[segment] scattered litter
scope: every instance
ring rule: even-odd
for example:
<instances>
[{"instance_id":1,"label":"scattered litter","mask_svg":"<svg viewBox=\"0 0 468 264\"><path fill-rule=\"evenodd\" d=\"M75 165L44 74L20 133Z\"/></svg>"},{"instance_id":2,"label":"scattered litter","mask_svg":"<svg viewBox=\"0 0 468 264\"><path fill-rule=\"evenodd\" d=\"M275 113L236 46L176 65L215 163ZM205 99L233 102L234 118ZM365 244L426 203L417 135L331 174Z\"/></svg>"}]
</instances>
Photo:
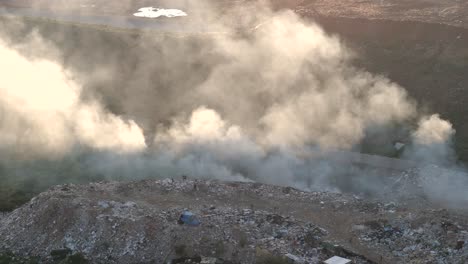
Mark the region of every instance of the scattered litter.
<instances>
[{"instance_id":1,"label":"scattered litter","mask_svg":"<svg viewBox=\"0 0 468 264\"><path fill-rule=\"evenodd\" d=\"M207 257L203 258L202 259L200 263L201 264L217 264L218 262L217 263L218 259L216 258L205 258Z\"/></svg>"},{"instance_id":2,"label":"scattered litter","mask_svg":"<svg viewBox=\"0 0 468 264\"><path fill-rule=\"evenodd\" d=\"M200 225L200 221L197 219L193 213L188 211L184 211L181 215L179 219L179 224L184 224L190 226L198 226Z\"/></svg>"},{"instance_id":3,"label":"scattered litter","mask_svg":"<svg viewBox=\"0 0 468 264\"><path fill-rule=\"evenodd\" d=\"M301 258L292 254L289 253L285 255L290 261L291 263L298 264L303 264L304 262L305 261Z\"/></svg>"},{"instance_id":4,"label":"scattered litter","mask_svg":"<svg viewBox=\"0 0 468 264\"><path fill-rule=\"evenodd\" d=\"M351 263L351 260L343 258L338 256L335 256L323 262L326 264L346 264Z\"/></svg>"},{"instance_id":5,"label":"scattered litter","mask_svg":"<svg viewBox=\"0 0 468 264\"><path fill-rule=\"evenodd\" d=\"M405 146L405 144L400 142L396 142L394 145L395 149L398 151L402 150Z\"/></svg>"},{"instance_id":6,"label":"scattered litter","mask_svg":"<svg viewBox=\"0 0 468 264\"><path fill-rule=\"evenodd\" d=\"M215 181L165 179L122 183L93 183L86 186L72 185L55 187L41 194L24 206L2 217L0 223L0 247L15 252L26 251L43 258L50 257L50 251L63 245L75 252L82 253L94 263L106 263L108 255L117 260L123 256L131 260L155 259L155 263L203 263L255 263L257 251L265 251L267 259L285 260L290 263L325 264L339 264L343 263L364 264L372 263L360 252L351 251L355 245L361 245L383 256L393 256L405 263L415 260L419 263L465 263L468 256L468 226L463 218L457 218L446 210L428 209L423 211L403 210L404 203L400 200L379 202L343 193L311 192L255 183L226 183ZM355 220L348 226L354 237L349 241L329 240L329 231L308 220L297 218L292 212L296 203L317 205L330 214L337 211L355 216L364 214L365 221ZM270 200L272 194L275 202L293 207L286 213L282 207L262 207L254 202ZM229 202L240 194L254 200L233 207ZM411 181L411 171L396 184L406 184ZM185 201L178 205L173 203L175 197ZM346 262L332 262L339 257ZM199 192L194 192L194 186L198 188ZM101 248L95 245L108 245ZM338 256L325 261L332 256Z\"/></svg>"}]
</instances>

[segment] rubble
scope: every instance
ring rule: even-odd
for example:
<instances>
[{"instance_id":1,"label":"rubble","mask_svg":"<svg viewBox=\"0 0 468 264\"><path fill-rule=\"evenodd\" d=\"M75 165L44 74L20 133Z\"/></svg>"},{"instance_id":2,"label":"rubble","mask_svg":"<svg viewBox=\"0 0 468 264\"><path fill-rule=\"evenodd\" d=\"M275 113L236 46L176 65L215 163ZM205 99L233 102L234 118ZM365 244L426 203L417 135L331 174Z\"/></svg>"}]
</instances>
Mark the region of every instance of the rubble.
<instances>
[{"instance_id":1,"label":"rubble","mask_svg":"<svg viewBox=\"0 0 468 264\"><path fill-rule=\"evenodd\" d=\"M41 194L25 205L0 220L0 251L11 252L21 255L36 256L47 262L53 259L51 253L81 254L92 262L121 263L254 263L261 258L271 261L276 259L288 263L322 263L336 255L353 263L379 263L383 260L389 263L465 263L468 255L467 238L467 218L446 210L406 208L397 202L383 202L367 200L355 195L320 192L307 192L296 189L253 183L226 183L214 181L164 179L124 183L94 183L82 186L75 185L57 186ZM197 225L180 224L183 215L197 219Z\"/></svg>"},{"instance_id":2,"label":"rubble","mask_svg":"<svg viewBox=\"0 0 468 264\"><path fill-rule=\"evenodd\" d=\"M468 260L468 247L463 246L468 239L466 228L463 231L461 226L457 223L453 223L442 220L433 219L423 223L414 220L414 215L410 214L390 220L380 220L365 222L353 231L363 243L372 245L376 248L385 248L391 251L391 253L401 259L414 260L424 260L423 263L466 263Z\"/></svg>"},{"instance_id":3,"label":"rubble","mask_svg":"<svg viewBox=\"0 0 468 264\"><path fill-rule=\"evenodd\" d=\"M290 260L289 262L291 263L300 264L301 264L305 263L303 259L302 258L289 253L288 253L284 256Z\"/></svg>"}]
</instances>

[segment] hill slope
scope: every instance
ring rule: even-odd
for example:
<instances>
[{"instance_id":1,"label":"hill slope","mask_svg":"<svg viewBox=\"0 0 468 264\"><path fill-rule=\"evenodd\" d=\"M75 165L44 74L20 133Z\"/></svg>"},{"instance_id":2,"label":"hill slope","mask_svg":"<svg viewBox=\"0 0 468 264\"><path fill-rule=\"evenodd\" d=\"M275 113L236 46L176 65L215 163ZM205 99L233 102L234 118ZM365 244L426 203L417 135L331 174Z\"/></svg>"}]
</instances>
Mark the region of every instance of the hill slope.
<instances>
[{"instance_id":1,"label":"hill slope","mask_svg":"<svg viewBox=\"0 0 468 264\"><path fill-rule=\"evenodd\" d=\"M40 195L21 208L4 217L0 223L1 248L12 251L17 254L38 256L46 261L51 261L50 251L67 249L74 253L81 253L93 263L161 263L172 259L206 257L221 259L229 263L260 263L260 259L266 255L279 258L289 253L311 263L318 263L335 254L352 259L357 263L465 263L468 259L468 224L466 215L424 206L417 208L401 204L366 201L356 196L327 193L308 193L285 187L277 187L252 183L226 183L211 181L167 180L123 183L96 183L82 186L70 185L58 186ZM184 210L190 210L201 223L198 227L178 223L179 217Z\"/></svg>"}]
</instances>

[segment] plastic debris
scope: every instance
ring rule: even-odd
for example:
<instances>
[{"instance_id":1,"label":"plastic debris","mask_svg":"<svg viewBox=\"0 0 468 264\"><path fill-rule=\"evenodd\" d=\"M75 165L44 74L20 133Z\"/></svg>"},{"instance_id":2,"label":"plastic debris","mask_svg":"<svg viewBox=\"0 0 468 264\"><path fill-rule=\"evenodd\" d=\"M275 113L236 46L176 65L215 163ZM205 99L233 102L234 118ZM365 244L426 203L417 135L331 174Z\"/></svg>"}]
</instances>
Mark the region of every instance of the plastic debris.
<instances>
[{"instance_id":1,"label":"plastic debris","mask_svg":"<svg viewBox=\"0 0 468 264\"><path fill-rule=\"evenodd\" d=\"M288 253L285 255L290 261L290 263L298 264L302 264L306 262L301 258L295 255Z\"/></svg>"},{"instance_id":2,"label":"plastic debris","mask_svg":"<svg viewBox=\"0 0 468 264\"><path fill-rule=\"evenodd\" d=\"M179 224L185 224L189 226L199 226L200 224L200 222L195 216L192 212L188 211L184 211L181 215L179 219Z\"/></svg>"},{"instance_id":3,"label":"plastic debris","mask_svg":"<svg viewBox=\"0 0 468 264\"><path fill-rule=\"evenodd\" d=\"M326 264L346 264L351 263L351 260L343 258L338 256L335 256L323 262Z\"/></svg>"}]
</instances>

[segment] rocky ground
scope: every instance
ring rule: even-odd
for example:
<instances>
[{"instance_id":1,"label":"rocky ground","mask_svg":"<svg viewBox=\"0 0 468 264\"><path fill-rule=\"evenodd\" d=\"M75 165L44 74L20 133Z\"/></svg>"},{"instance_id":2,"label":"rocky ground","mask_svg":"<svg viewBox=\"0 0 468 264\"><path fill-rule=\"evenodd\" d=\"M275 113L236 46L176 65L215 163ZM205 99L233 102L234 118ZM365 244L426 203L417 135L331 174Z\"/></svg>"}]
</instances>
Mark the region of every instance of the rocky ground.
<instances>
[{"instance_id":1,"label":"rocky ground","mask_svg":"<svg viewBox=\"0 0 468 264\"><path fill-rule=\"evenodd\" d=\"M94 183L87 185L64 185L55 187L41 194L25 205L0 219L0 248L17 256L36 256L38 262L54 263L54 259L79 256L93 263L285 263L287 257L295 259L295 263L319 263L334 255L350 259L355 263L468 263L468 220L466 212L456 212L425 204L419 208L396 202L381 202L352 195L333 193L305 192L288 187L278 187L253 183L224 183L215 181L167 180L152 180L124 183ZM201 224L197 226L189 226L178 221L181 213L187 210L193 212Z\"/></svg>"}]
</instances>

